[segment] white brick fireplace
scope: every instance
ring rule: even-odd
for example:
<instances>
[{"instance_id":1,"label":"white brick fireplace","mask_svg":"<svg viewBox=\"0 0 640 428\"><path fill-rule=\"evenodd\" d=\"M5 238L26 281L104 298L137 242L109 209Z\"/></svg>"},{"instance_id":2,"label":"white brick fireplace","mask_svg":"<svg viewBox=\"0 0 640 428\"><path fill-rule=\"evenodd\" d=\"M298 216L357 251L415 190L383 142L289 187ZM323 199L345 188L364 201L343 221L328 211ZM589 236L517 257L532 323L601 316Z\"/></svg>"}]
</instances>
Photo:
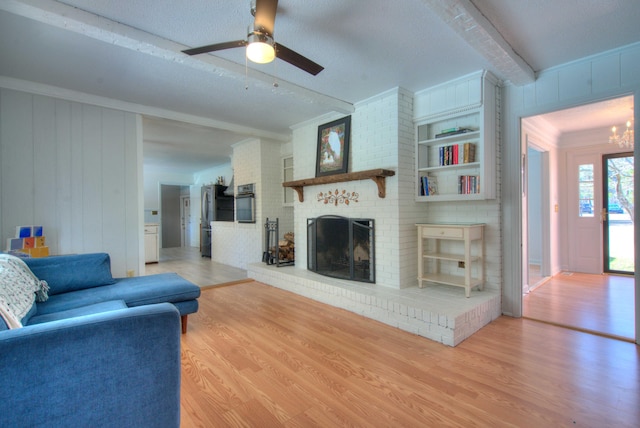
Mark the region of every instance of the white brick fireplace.
<instances>
[{"instance_id":1,"label":"white brick fireplace","mask_svg":"<svg viewBox=\"0 0 640 428\"><path fill-rule=\"evenodd\" d=\"M415 224L433 221L470 221L487 223L487 248L490 255L492 244L497 246L499 236L491 230L499 230L496 218L491 218L499 206L495 201L459 204L452 204L447 212L442 206L430 213L428 204L414 202L414 148L413 95L401 89L395 89L358 104L351 118L351 151L349 171L354 172L380 168L394 171L396 175L386 178L386 197L379 198L377 185L372 179L308 186L304 188L304 202L295 197L294 216L296 259L295 267L274 267L259 263L248 264L248 276L257 280L338 307L346 309L450 346L455 346L500 315L500 285L492 279L500 277L489 274L484 291L473 291L470 298L464 298L464 289L430 284L421 290L417 286L417 241ZM307 270L307 219L322 215L334 215L352 218L371 218L375 220L376 284L340 280L315 274ZM325 117L298 126L293 131L294 181L315 177L317 127L342 116ZM325 203L317 194L330 192L356 192L357 198L346 204ZM499 260L488 261L487 270L500 268Z\"/></svg>"}]
</instances>

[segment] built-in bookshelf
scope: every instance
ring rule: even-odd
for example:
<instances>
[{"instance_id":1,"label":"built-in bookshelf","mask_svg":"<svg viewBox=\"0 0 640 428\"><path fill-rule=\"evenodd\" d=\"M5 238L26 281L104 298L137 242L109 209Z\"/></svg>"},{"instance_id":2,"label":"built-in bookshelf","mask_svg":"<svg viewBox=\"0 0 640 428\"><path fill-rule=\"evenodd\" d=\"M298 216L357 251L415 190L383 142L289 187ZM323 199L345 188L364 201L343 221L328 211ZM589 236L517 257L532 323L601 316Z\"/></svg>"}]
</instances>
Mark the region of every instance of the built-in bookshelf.
<instances>
[{"instance_id":1,"label":"built-in bookshelf","mask_svg":"<svg viewBox=\"0 0 640 428\"><path fill-rule=\"evenodd\" d=\"M482 102L472 106L462 106L444 113L439 113L416 122L416 178L415 195L417 201L445 201L495 199L495 128L495 98L495 90L482 90Z\"/></svg>"}]
</instances>

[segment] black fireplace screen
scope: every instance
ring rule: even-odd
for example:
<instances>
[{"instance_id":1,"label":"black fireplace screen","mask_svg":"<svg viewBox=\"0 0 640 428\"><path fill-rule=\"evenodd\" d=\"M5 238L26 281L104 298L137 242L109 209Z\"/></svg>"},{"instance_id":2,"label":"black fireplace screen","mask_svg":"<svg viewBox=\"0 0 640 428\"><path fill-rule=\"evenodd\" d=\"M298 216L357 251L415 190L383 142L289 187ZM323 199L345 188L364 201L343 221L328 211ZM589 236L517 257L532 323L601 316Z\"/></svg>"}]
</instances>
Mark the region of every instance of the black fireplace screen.
<instances>
[{"instance_id":1,"label":"black fireplace screen","mask_svg":"<svg viewBox=\"0 0 640 428\"><path fill-rule=\"evenodd\" d=\"M374 219L353 219L337 216L322 216L312 219L308 219L307 239L308 245L308 269L315 272L326 276L357 281L375 283L374 242Z\"/></svg>"}]
</instances>

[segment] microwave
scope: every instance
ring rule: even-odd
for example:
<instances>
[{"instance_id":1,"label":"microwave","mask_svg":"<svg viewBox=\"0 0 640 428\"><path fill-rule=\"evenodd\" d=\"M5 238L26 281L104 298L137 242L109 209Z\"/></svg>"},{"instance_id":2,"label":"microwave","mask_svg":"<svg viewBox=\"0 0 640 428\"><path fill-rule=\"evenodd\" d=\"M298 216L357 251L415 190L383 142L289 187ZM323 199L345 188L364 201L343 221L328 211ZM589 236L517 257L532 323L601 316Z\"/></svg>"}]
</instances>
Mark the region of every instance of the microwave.
<instances>
[{"instance_id":1,"label":"microwave","mask_svg":"<svg viewBox=\"0 0 640 428\"><path fill-rule=\"evenodd\" d=\"M236 194L236 221L239 223L255 223L255 201L254 184L250 184L246 185L239 185Z\"/></svg>"}]
</instances>

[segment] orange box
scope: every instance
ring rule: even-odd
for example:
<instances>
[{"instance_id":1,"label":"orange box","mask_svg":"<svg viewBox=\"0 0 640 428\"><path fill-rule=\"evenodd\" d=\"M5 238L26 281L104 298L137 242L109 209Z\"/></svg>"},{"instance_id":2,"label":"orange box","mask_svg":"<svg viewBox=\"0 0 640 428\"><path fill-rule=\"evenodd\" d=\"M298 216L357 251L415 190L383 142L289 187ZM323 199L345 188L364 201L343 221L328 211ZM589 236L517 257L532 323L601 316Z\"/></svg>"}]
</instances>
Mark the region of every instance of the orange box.
<instances>
[{"instance_id":1,"label":"orange box","mask_svg":"<svg viewBox=\"0 0 640 428\"><path fill-rule=\"evenodd\" d=\"M49 248L45 246L42 247L30 248L29 251L30 256L36 258L41 257L45 257L49 256Z\"/></svg>"},{"instance_id":2,"label":"orange box","mask_svg":"<svg viewBox=\"0 0 640 428\"><path fill-rule=\"evenodd\" d=\"M27 238L23 238L23 248L34 248L35 246L35 238L33 237L25 237Z\"/></svg>"}]
</instances>

